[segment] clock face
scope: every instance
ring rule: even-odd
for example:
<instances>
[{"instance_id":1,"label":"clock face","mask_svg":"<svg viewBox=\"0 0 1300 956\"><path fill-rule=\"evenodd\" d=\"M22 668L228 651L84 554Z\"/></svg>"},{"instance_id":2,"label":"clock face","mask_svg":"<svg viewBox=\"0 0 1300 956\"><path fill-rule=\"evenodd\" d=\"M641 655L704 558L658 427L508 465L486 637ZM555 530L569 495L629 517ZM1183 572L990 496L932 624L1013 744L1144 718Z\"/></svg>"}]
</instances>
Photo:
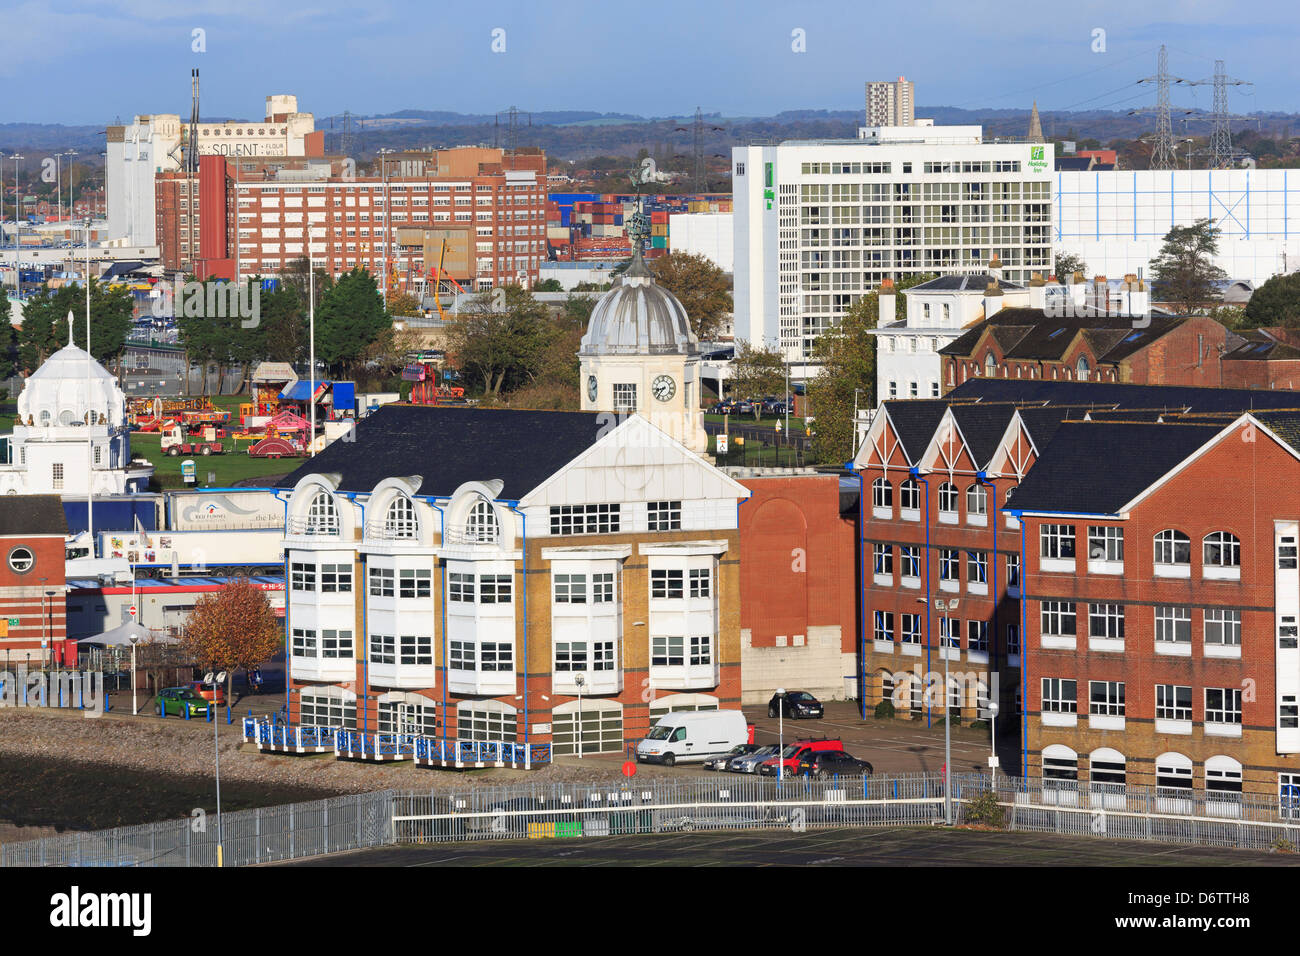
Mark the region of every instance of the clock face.
<instances>
[{"instance_id":1,"label":"clock face","mask_svg":"<svg viewBox=\"0 0 1300 956\"><path fill-rule=\"evenodd\" d=\"M597 399L598 387L596 376L592 375L588 377L587 386L587 392L589 399L594 402Z\"/></svg>"},{"instance_id":2,"label":"clock face","mask_svg":"<svg viewBox=\"0 0 1300 956\"><path fill-rule=\"evenodd\" d=\"M670 376L665 374L655 378L651 384L651 389L652 393L656 399L662 402L666 402L672 398L676 390L676 385L674 379Z\"/></svg>"}]
</instances>

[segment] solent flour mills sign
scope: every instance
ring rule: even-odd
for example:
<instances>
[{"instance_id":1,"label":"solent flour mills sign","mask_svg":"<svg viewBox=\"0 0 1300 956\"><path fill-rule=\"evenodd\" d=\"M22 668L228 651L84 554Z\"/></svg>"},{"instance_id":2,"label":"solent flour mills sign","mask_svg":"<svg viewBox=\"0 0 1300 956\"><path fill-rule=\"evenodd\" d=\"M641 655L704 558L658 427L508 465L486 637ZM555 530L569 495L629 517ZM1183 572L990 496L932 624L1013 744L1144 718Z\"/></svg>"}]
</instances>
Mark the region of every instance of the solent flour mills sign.
<instances>
[{"instance_id":1,"label":"solent flour mills sign","mask_svg":"<svg viewBox=\"0 0 1300 956\"><path fill-rule=\"evenodd\" d=\"M85 710L88 716L103 714L105 699L102 673L55 670L29 672L25 666L19 666L15 672L7 671L0 672L0 707L31 708L63 708Z\"/></svg>"}]
</instances>

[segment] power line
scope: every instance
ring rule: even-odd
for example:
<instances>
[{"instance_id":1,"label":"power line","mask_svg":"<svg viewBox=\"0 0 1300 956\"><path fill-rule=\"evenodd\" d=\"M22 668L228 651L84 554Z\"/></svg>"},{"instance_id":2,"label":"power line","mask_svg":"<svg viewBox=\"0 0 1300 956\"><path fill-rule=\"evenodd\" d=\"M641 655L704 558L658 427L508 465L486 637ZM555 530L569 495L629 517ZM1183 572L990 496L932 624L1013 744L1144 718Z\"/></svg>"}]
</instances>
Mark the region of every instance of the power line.
<instances>
[{"instance_id":1,"label":"power line","mask_svg":"<svg viewBox=\"0 0 1300 956\"><path fill-rule=\"evenodd\" d=\"M956 108L961 108L980 105L1028 92L1034 92L1066 82L1108 70L1122 63L1148 55L1155 50L1153 48L1140 51L1129 56L1109 61L1104 66L1048 82L1016 90L997 96L976 101L971 101Z\"/></svg>"}]
</instances>

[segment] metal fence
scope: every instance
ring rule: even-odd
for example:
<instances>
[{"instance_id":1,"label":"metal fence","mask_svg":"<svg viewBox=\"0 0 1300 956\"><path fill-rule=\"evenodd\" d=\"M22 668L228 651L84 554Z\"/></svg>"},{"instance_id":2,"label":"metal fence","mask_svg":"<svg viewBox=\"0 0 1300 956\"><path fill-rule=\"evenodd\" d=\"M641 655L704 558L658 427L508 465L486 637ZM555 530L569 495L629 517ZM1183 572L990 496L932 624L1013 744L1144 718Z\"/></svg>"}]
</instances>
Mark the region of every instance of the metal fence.
<instances>
[{"instance_id":1,"label":"metal fence","mask_svg":"<svg viewBox=\"0 0 1300 956\"><path fill-rule=\"evenodd\" d=\"M376 792L223 814L221 819L223 862L226 867L275 862L393 843L393 791ZM185 819L101 831L67 833L38 840L0 845L0 866L67 866L102 867L161 866L215 866L217 857L218 821L213 813L201 821Z\"/></svg>"},{"instance_id":2,"label":"metal fence","mask_svg":"<svg viewBox=\"0 0 1300 956\"><path fill-rule=\"evenodd\" d=\"M944 779L938 774L781 780L723 773L713 777L634 779L601 785L531 784L502 787L465 786L455 791L386 791L228 814L224 818L224 863L231 866L273 862L395 843L430 843L531 838L587 837L688 831L933 825L944 822ZM999 777L995 783L986 773L953 775L951 797L954 823L973 821L972 801L993 790L1005 829L1086 837L1260 849L1300 845L1300 800L1283 793L1280 797ZM202 866L216 863L216 822L211 816L197 833L189 819L92 833L74 833L0 847L0 866Z\"/></svg>"}]
</instances>

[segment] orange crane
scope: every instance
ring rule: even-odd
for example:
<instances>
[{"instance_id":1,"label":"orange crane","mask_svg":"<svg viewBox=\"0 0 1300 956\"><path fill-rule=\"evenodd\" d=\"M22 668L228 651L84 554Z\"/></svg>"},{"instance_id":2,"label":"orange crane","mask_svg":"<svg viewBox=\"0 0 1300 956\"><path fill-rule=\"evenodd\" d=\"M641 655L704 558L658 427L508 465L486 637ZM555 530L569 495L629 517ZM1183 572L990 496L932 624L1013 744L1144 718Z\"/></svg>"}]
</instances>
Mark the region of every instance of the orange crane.
<instances>
[{"instance_id":1,"label":"orange crane","mask_svg":"<svg viewBox=\"0 0 1300 956\"><path fill-rule=\"evenodd\" d=\"M433 280L433 294L437 311L440 319L446 321L446 316L440 302L440 286L444 278L452 284L456 290L462 293L465 291L454 278L444 276L443 269L447 244L445 238L441 242L439 265L434 269L430 270L430 274Z\"/></svg>"}]
</instances>

